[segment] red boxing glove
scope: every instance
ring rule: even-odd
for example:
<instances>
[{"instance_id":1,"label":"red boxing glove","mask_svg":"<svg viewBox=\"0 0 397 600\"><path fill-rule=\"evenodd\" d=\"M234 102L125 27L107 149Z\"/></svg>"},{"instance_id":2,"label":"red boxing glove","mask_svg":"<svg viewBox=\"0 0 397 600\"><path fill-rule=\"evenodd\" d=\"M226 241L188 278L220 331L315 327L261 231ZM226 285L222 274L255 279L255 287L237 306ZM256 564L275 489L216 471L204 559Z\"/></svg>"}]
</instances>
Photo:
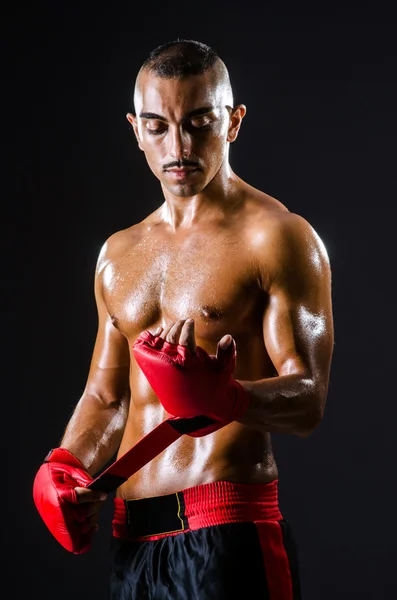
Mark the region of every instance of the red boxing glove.
<instances>
[{"instance_id":1,"label":"red boxing glove","mask_svg":"<svg viewBox=\"0 0 397 600\"><path fill-rule=\"evenodd\" d=\"M243 387L232 377L236 361L236 346L233 339L226 351L218 345L217 355L210 355L201 347L197 346L195 354L184 346L168 343L158 336L154 337L147 329L137 338L132 348L134 357L166 411L171 415L181 418L187 418L203 415L213 418L217 423L196 433L196 436L205 435L241 417L248 408L249 396Z\"/></svg>"},{"instance_id":2,"label":"red boxing glove","mask_svg":"<svg viewBox=\"0 0 397 600\"><path fill-rule=\"evenodd\" d=\"M75 487L86 487L93 479L86 471L80 461L64 448L57 448L52 450L39 469L35 477L33 487L33 499L39 513L49 530L61 545L67 550L75 554L81 554L89 550L93 533L92 524L87 522L89 508L91 503L79 504Z\"/></svg>"}]
</instances>

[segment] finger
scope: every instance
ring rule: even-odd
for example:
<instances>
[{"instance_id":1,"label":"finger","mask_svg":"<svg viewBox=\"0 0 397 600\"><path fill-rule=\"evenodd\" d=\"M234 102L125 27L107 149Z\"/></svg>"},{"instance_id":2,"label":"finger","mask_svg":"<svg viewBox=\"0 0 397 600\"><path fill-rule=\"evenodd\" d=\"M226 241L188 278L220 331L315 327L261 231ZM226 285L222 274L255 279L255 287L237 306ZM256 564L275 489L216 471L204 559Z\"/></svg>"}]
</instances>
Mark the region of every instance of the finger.
<instances>
[{"instance_id":1,"label":"finger","mask_svg":"<svg viewBox=\"0 0 397 600\"><path fill-rule=\"evenodd\" d=\"M160 337L165 341L168 334L172 328L175 324L173 321L172 323L168 325L164 328L162 328L162 332L160 333Z\"/></svg>"},{"instance_id":2,"label":"finger","mask_svg":"<svg viewBox=\"0 0 397 600\"><path fill-rule=\"evenodd\" d=\"M96 520L86 520L85 522L80 525L80 529L83 534L87 534L91 532L94 532L99 530L99 525Z\"/></svg>"},{"instance_id":3,"label":"finger","mask_svg":"<svg viewBox=\"0 0 397 600\"><path fill-rule=\"evenodd\" d=\"M152 335L155 337L160 336L161 332L162 334L163 328L164 327L159 326L152 332Z\"/></svg>"},{"instance_id":4,"label":"finger","mask_svg":"<svg viewBox=\"0 0 397 600\"><path fill-rule=\"evenodd\" d=\"M218 341L216 356L217 362L219 367L223 369L228 368L234 368L235 360L235 349L236 347L235 342L231 336L228 334L223 336L219 342Z\"/></svg>"},{"instance_id":5,"label":"finger","mask_svg":"<svg viewBox=\"0 0 397 600\"><path fill-rule=\"evenodd\" d=\"M166 341L173 344L178 344L179 342L180 334L185 321L184 319L177 321L170 330L166 337Z\"/></svg>"},{"instance_id":6,"label":"finger","mask_svg":"<svg viewBox=\"0 0 397 600\"><path fill-rule=\"evenodd\" d=\"M83 522L84 524L85 530L86 532L92 529L97 524L99 519L99 515L98 511L93 514L89 515L86 515L86 517Z\"/></svg>"},{"instance_id":7,"label":"finger","mask_svg":"<svg viewBox=\"0 0 397 600\"><path fill-rule=\"evenodd\" d=\"M222 350L227 350L230 346L232 342L233 337L229 334L224 335L219 342L219 345Z\"/></svg>"},{"instance_id":8,"label":"finger","mask_svg":"<svg viewBox=\"0 0 397 600\"><path fill-rule=\"evenodd\" d=\"M96 490L91 490L86 488L80 487L76 487L75 489L78 501L79 504L83 503L96 502L104 502L107 498L107 494L103 492L100 492Z\"/></svg>"},{"instance_id":9,"label":"finger","mask_svg":"<svg viewBox=\"0 0 397 600\"><path fill-rule=\"evenodd\" d=\"M196 346L194 326L194 319L187 319L183 325L180 335L179 340L179 344L184 346L188 348L192 353L196 353Z\"/></svg>"},{"instance_id":10,"label":"finger","mask_svg":"<svg viewBox=\"0 0 397 600\"><path fill-rule=\"evenodd\" d=\"M100 511L100 507L98 507L93 511L90 504L83 504L78 506L75 510L74 514L74 518L77 523L87 523L90 525L96 524L94 523L98 521Z\"/></svg>"},{"instance_id":11,"label":"finger","mask_svg":"<svg viewBox=\"0 0 397 600\"><path fill-rule=\"evenodd\" d=\"M80 503L75 505L74 518L76 522L81 523L93 523L98 520L99 514L104 502L93 502L91 503Z\"/></svg>"},{"instance_id":12,"label":"finger","mask_svg":"<svg viewBox=\"0 0 397 600\"><path fill-rule=\"evenodd\" d=\"M86 518L89 519L94 518L92 519L97 519L103 505L103 502L96 502L94 503L85 505L87 506Z\"/></svg>"}]
</instances>

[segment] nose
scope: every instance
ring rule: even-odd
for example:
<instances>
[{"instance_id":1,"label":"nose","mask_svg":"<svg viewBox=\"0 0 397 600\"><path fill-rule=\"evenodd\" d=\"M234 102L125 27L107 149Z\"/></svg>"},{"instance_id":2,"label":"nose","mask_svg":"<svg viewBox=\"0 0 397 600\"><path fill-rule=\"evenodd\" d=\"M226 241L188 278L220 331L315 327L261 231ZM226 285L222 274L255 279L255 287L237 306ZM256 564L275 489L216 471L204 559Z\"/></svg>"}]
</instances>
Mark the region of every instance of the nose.
<instances>
[{"instance_id":1,"label":"nose","mask_svg":"<svg viewBox=\"0 0 397 600\"><path fill-rule=\"evenodd\" d=\"M170 127L168 133L168 141L169 145L168 149L168 155L176 160L180 160L184 158L188 158L191 154L191 141L189 133L181 128L176 126L174 127Z\"/></svg>"}]
</instances>

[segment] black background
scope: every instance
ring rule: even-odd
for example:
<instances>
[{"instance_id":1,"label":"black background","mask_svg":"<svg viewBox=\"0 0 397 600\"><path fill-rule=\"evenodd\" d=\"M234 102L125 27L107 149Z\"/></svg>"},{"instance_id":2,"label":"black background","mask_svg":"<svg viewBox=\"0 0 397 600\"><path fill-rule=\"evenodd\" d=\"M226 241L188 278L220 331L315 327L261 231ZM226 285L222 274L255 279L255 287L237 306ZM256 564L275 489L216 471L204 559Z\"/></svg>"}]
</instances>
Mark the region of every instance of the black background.
<instances>
[{"instance_id":1,"label":"black background","mask_svg":"<svg viewBox=\"0 0 397 600\"><path fill-rule=\"evenodd\" d=\"M391 599L396 597L396 441L395 298L395 235L397 100L397 25L392 3L323 4L287 3L235 3L185 4L44 2L3 6L2 32L3 260L3 369L2 444L7 461L3 509L4 580L11 583L9 598L106 598L107 560L112 506L109 500L103 512L101 527L90 554L71 556L49 535L32 502L32 478L48 450L57 444L86 380L96 327L92 277L98 253L108 235L143 218L163 201L161 190L136 145L125 118L137 69L151 48L176 37L202 40L219 52L229 68L235 91L235 103L245 102L248 110L237 142L231 148L231 166L244 180L281 200L292 211L303 215L323 238L332 262L335 329L335 347L327 406L323 422L308 439L274 435L274 448L280 471L280 505L293 528L299 546L303 600Z\"/></svg>"}]
</instances>

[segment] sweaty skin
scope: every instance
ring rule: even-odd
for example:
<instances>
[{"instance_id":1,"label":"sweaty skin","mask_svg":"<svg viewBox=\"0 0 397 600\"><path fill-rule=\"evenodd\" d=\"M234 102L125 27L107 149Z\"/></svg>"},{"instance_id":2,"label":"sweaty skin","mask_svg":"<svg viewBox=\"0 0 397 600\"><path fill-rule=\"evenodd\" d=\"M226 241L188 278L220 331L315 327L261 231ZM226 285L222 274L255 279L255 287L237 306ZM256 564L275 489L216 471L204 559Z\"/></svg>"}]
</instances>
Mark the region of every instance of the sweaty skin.
<instances>
[{"instance_id":1,"label":"sweaty skin","mask_svg":"<svg viewBox=\"0 0 397 600\"><path fill-rule=\"evenodd\" d=\"M149 164L161 183L165 202L143 221L112 235L102 247L95 274L95 295L98 311L98 331L85 390L68 424L61 444L78 457L91 475L98 473L113 457L120 456L168 416L135 361L130 348L142 330L161 327L165 335L180 330L186 319L192 319L186 344L197 344L213 355L221 338L229 333L237 343L237 361L234 376L251 393L250 409L240 421L202 438L183 436L116 490L119 497L135 498L159 495L218 480L268 483L279 476L272 451L271 432L308 436L322 419L328 387L333 344L330 265L325 247L307 220L289 211L280 201L248 185L229 168L227 146L235 140L246 108L242 105L232 109L223 103L222 94L213 82L214 73L177 80L165 80L146 73L139 75L135 115L127 115ZM209 132L185 117L196 108L216 106L202 122L211 121ZM181 166L185 157L198 171L170 173L166 168L174 162ZM161 131L154 135L147 132L148 127Z\"/></svg>"}]
</instances>

